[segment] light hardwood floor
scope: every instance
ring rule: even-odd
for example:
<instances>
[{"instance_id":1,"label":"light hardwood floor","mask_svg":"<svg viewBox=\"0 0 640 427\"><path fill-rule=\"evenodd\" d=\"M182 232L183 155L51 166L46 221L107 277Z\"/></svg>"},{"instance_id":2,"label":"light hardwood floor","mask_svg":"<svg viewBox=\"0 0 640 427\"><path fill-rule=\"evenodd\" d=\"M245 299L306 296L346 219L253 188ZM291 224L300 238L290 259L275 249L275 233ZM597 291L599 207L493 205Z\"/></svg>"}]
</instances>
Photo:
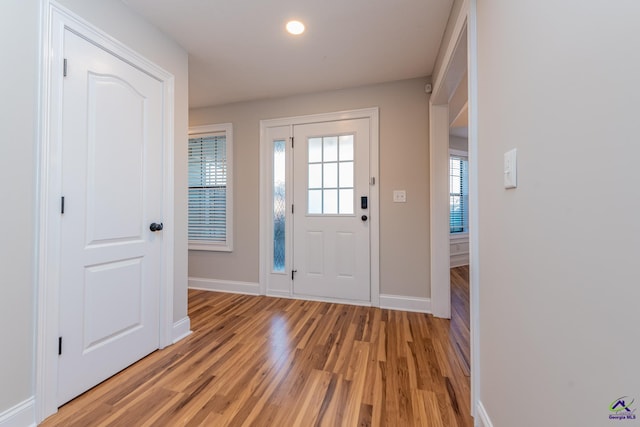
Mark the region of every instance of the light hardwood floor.
<instances>
[{"instance_id":1,"label":"light hardwood floor","mask_svg":"<svg viewBox=\"0 0 640 427\"><path fill-rule=\"evenodd\" d=\"M452 321L437 319L429 315L346 305L189 290L189 310L193 334L177 344L154 353L60 408L59 412L45 421L43 426L305 426L418 426L469 427L473 425L469 412L469 376L468 271L465 267L452 270Z\"/></svg>"}]
</instances>

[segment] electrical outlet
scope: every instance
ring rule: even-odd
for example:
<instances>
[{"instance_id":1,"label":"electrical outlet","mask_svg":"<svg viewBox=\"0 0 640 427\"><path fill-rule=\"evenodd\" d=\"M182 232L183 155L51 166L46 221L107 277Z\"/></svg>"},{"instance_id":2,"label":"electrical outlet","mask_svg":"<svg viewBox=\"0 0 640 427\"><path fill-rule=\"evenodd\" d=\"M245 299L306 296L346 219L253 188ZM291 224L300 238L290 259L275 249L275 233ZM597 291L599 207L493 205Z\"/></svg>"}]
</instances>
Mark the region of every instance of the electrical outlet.
<instances>
[{"instance_id":1,"label":"electrical outlet","mask_svg":"<svg viewBox=\"0 0 640 427\"><path fill-rule=\"evenodd\" d=\"M406 191L404 190L394 190L393 193L393 201L396 203L405 203L406 201Z\"/></svg>"}]
</instances>

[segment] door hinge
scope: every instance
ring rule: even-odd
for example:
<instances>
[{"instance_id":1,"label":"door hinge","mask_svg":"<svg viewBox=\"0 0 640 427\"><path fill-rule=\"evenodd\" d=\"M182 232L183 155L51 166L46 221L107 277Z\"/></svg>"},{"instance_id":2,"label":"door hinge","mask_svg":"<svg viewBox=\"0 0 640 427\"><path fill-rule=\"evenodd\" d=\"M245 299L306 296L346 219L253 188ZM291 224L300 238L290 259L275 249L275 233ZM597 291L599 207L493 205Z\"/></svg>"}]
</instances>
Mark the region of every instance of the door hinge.
<instances>
[{"instance_id":1,"label":"door hinge","mask_svg":"<svg viewBox=\"0 0 640 427\"><path fill-rule=\"evenodd\" d=\"M294 137L290 137L291 143L291 147L294 148Z\"/></svg>"},{"instance_id":2,"label":"door hinge","mask_svg":"<svg viewBox=\"0 0 640 427\"><path fill-rule=\"evenodd\" d=\"M61 214L64 214L65 208L65 197L63 196L61 196Z\"/></svg>"},{"instance_id":3,"label":"door hinge","mask_svg":"<svg viewBox=\"0 0 640 427\"><path fill-rule=\"evenodd\" d=\"M62 353L62 337L59 337L58 344L58 355L61 355Z\"/></svg>"},{"instance_id":4,"label":"door hinge","mask_svg":"<svg viewBox=\"0 0 640 427\"><path fill-rule=\"evenodd\" d=\"M370 185L375 185L375 177L370 177Z\"/></svg>"},{"instance_id":5,"label":"door hinge","mask_svg":"<svg viewBox=\"0 0 640 427\"><path fill-rule=\"evenodd\" d=\"M63 60L63 77L66 77L67 75L67 60L65 57Z\"/></svg>"},{"instance_id":6,"label":"door hinge","mask_svg":"<svg viewBox=\"0 0 640 427\"><path fill-rule=\"evenodd\" d=\"M292 203L291 213L294 214L294 206Z\"/></svg>"},{"instance_id":7,"label":"door hinge","mask_svg":"<svg viewBox=\"0 0 640 427\"><path fill-rule=\"evenodd\" d=\"M291 273L291 280L294 280L294 276L296 272L297 274L297 270L292 270Z\"/></svg>"}]
</instances>

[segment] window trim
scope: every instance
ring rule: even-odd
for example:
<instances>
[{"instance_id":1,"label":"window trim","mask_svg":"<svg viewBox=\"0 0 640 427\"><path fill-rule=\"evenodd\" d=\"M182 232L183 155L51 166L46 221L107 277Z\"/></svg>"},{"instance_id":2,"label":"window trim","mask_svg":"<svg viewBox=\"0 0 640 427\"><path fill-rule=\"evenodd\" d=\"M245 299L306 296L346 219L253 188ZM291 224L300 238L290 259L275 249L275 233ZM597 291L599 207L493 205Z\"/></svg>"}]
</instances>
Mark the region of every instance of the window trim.
<instances>
[{"instance_id":1,"label":"window trim","mask_svg":"<svg viewBox=\"0 0 640 427\"><path fill-rule=\"evenodd\" d=\"M226 198L226 241L223 243L216 242L188 241L188 250L214 251L223 252L233 252L233 183L234 179L233 170L233 127L231 123L215 124L189 127L188 138L224 133L226 137L226 151L227 173Z\"/></svg>"}]
</instances>

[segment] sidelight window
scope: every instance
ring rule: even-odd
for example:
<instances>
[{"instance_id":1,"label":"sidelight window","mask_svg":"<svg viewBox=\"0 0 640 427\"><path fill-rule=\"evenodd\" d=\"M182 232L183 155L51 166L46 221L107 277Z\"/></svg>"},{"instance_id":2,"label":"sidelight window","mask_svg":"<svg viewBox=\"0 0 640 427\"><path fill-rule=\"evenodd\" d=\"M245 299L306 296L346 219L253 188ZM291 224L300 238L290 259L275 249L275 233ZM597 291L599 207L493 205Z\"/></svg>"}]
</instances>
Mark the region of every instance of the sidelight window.
<instances>
[{"instance_id":1,"label":"sidelight window","mask_svg":"<svg viewBox=\"0 0 640 427\"><path fill-rule=\"evenodd\" d=\"M273 142L273 247L273 272L285 272L286 256L286 206L286 140L277 140Z\"/></svg>"}]
</instances>

